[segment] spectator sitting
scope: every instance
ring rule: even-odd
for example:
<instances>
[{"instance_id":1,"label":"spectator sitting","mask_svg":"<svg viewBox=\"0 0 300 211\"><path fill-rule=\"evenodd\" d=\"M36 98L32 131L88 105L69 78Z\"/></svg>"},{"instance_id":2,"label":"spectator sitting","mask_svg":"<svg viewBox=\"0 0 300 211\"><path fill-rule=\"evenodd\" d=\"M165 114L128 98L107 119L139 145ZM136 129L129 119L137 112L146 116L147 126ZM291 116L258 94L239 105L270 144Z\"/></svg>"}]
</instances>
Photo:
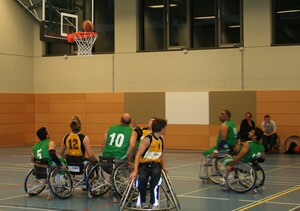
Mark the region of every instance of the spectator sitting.
<instances>
[{"instance_id":1,"label":"spectator sitting","mask_svg":"<svg viewBox=\"0 0 300 211\"><path fill-rule=\"evenodd\" d=\"M240 138L245 141L252 140L249 137L249 131L250 133L252 129L253 131L255 127L255 123L252 119L252 113L248 112L245 115L245 119L241 121L239 133L240 134Z\"/></svg>"},{"instance_id":2,"label":"spectator sitting","mask_svg":"<svg viewBox=\"0 0 300 211\"><path fill-rule=\"evenodd\" d=\"M271 151L274 146L276 142L277 136L276 129L276 125L274 121L272 119L271 121L270 115L266 115L264 116L264 120L261 124L262 129L264 133L263 138L263 143L265 150L265 152Z\"/></svg>"}]
</instances>

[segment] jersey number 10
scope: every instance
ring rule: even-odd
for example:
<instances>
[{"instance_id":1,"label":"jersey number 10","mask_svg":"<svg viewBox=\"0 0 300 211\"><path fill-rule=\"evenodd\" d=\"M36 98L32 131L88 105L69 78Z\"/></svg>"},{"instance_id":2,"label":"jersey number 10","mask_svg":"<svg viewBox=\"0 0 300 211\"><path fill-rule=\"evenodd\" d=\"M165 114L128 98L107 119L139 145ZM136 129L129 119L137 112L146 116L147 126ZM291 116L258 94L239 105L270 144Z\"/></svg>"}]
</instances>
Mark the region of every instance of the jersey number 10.
<instances>
[{"instance_id":1,"label":"jersey number 10","mask_svg":"<svg viewBox=\"0 0 300 211\"><path fill-rule=\"evenodd\" d=\"M115 146L117 147L121 147L123 145L124 139L124 137L125 139L124 134L117 134L116 136L116 133L114 133L110 135L110 140L109 145L112 146L115 142Z\"/></svg>"}]
</instances>

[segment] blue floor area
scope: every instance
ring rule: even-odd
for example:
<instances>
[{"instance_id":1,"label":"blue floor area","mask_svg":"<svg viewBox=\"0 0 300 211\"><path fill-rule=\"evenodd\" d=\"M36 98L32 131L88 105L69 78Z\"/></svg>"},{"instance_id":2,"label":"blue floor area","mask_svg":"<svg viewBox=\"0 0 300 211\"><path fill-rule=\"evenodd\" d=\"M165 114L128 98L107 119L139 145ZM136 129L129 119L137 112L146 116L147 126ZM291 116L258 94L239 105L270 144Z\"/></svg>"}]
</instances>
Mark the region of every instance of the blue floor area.
<instances>
[{"instance_id":1,"label":"blue floor area","mask_svg":"<svg viewBox=\"0 0 300 211\"><path fill-rule=\"evenodd\" d=\"M221 187L213 184L203 184L198 178L201 152L192 152L170 151L165 154L170 177L181 205L181 210L186 211L196 211L203 210L207 211L228 210L262 210L266 211L283 210L300 210L300 155L271 154L267 156L266 162L261 165L265 171L266 175L265 190L261 190L257 193L251 192L240 194L230 191L224 192ZM0 148L0 210L6 211L19 210L36 210L34 211L52 210L93 211L91 210L111 211L115 211L119 210L118 204L112 202L111 192L99 198L88 199L87 193L79 188L75 190L71 198L63 200L55 198L47 201L47 190L35 197L26 197L23 187L23 181L27 172L33 167L30 163L30 147L17 147L13 148ZM94 148L95 154L100 154L99 148Z\"/></svg>"}]
</instances>

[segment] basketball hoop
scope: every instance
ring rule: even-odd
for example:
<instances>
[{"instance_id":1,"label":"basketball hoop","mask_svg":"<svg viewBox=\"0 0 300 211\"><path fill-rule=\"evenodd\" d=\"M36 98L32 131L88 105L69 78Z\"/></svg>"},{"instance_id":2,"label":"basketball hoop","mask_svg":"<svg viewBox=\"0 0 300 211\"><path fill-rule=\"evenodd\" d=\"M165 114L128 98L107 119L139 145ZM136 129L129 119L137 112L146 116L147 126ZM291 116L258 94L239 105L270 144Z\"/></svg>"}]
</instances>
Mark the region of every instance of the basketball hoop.
<instances>
[{"instance_id":1,"label":"basketball hoop","mask_svg":"<svg viewBox=\"0 0 300 211\"><path fill-rule=\"evenodd\" d=\"M77 55L80 56L88 56L92 55L92 48L97 38L98 34L95 32L77 32L67 35L67 40L69 43L73 43L75 41L78 47L78 50Z\"/></svg>"}]
</instances>

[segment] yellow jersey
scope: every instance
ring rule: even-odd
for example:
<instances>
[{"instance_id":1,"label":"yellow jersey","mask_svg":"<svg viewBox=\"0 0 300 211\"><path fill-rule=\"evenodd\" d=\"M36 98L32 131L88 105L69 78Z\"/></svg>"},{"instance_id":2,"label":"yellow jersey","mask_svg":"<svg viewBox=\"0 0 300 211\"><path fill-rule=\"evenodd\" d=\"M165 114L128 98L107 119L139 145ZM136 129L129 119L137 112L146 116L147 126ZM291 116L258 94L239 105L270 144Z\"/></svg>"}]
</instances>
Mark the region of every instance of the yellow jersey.
<instances>
[{"instance_id":1,"label":"yellow jersey","mask_svg":"<svg viewBox=\"0 0 300 211\"><path fill-rule=\"evenodd\" d=\"M85 135L81 134L75 134L71 133L71 134L66 135L64 139L64 143L67 149L67 154L71 156L83 156L84 158L88 158L88 155L85 149L85 147L83 141L85 137Z\"/></svg>"},{"instance_id":2,"label":"yellow jersey","mask_svg":"<svg viewBox=\"0 0 300 211\"><path fill-rule=\"evenodd\" d=\"M156 138L153 133L152 133L148 135L144 138L148 138L150 141L149 145L146 149L144 153L142 155L140 159L140 163L156 162L160 162L160 158L163 152L164 148L163 139L162 137Z\"/></svg>"}]
</instances>

